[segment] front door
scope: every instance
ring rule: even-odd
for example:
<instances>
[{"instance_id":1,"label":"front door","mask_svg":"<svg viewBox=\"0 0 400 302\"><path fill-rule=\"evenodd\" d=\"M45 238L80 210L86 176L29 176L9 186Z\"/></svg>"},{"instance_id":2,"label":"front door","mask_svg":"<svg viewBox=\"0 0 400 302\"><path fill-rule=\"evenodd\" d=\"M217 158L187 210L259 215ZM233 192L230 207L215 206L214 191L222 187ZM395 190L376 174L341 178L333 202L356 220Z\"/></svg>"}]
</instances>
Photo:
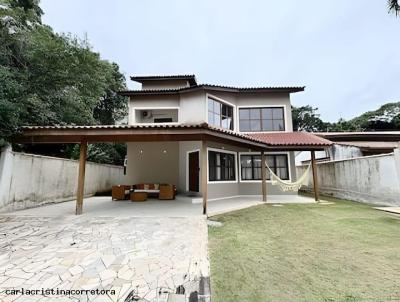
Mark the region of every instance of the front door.
<instances>
[{"instance_id":1,"label":"front door","mask_svg":"<svg viewBox=\"0 0 400 302\"><path fill-rule=\"evenodd\" d=\"M199 151L189 152L189 157L188 161L189 169L188 174L189 172L189 191L194 192L199 192Z\"/></svg>"}]
</instances>

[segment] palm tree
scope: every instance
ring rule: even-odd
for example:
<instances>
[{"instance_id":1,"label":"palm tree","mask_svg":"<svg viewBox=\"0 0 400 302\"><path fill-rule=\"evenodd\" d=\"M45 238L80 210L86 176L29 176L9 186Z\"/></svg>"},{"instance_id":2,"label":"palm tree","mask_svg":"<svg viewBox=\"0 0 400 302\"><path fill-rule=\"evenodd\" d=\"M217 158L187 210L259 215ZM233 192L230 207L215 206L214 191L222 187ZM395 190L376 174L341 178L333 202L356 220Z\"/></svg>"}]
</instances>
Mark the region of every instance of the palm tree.
<instances>
[{"instance_id":1,"label":"palm tree","mask_svg":"<svg viewBox=\"0 0 400 302\"><path fill-rule=\"evenodd\" d=\"M390 12L394 12L398 17L400 14L400 5L399 0L388 0L389 13Z\"/></svg>"}]
</instances>

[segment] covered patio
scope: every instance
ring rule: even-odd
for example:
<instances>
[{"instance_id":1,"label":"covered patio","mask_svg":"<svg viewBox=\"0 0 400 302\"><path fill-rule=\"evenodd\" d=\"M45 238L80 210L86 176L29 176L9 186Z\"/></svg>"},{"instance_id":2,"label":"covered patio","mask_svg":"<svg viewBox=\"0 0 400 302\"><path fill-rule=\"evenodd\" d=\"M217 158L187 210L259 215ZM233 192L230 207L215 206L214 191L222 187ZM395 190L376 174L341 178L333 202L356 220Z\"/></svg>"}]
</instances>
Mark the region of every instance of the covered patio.
<instances>
[{"instance_id":1,"label":"covered patio","mask_svg":"<svg viewBox=\"0 0 400 302\"><path fill-rule=\"evenodd\" d=\"M332 143L328 141L313 135L299 132L291 132L276 134L262 134L262 136L253 136L213 127L205 123L201 124L138 125L60 126L31 126L23 127L21 134L15 138L15 142L20 143L46 144L57 143L69 143L80 144L80 151L77 196L75 204L75 214L82 214L84 202L89 211L102 211L96 207L101 201L93 202L89 199L84 199L85 172L88 144L103 142L167 142L200 141L200 147L199 175L200 181L200 203L194 203L185 196L172 201L155 201L147 202L145 206L136 205L139 214L146 215L150 208L154 209L149 215L165 207L164 211L168 211L173 208L175 209L170 218L182 211L190 213L195 210L197 216L201 214L210 215L214 212L218 212L218 205L222 205L221 212L226 211L223 202L213 204L208 198L208 162L207 149L211 144L215 143L244 148L261 153L261 161L266 162L266 152L275 151L310 151L312 160L312 172L314 187L314 197L315 201L319 200L316 165L314 152L325 148ZM267 173L265 165L261 165L261 172L262 178L260 182L261 196L254 195L247 200L245 196L227 199L232 209L239 208L244 205L254 205L269 201L270 196L267 192L266 177ZM123 207L119 208L119 202L108 202L109 210L121 211L123 216ZM179 204L179 210L170 205ZM209 206L215 208L210 211ZM63 209L69 212L68 208Z\"/></svg>"}]
</instances>

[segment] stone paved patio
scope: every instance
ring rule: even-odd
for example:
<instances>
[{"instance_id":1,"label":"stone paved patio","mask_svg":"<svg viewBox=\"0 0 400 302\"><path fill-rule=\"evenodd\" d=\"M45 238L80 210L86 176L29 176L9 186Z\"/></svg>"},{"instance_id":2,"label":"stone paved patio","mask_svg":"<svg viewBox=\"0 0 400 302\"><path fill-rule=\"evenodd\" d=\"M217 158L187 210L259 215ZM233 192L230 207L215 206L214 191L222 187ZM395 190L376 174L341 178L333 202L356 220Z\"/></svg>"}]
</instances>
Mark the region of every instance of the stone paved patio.
<instances>
[{"instance_id":1,"label":"stone paved patio","mask_svg":"<svg viewBox=\"0 0 400 302\"><path fill-rule=\"evenodd\" d=\"M165 301L168 293L175 293L178 286L184 285L187 300L192 291L198 290L200 277L209 277L209 264L207 256L207 229L205 216L198 216L174 218L160 217L155 218L70 216L56 216L50 217L1 215L0 220L0 301L123 301L134 289L142 301ZM115 290L115 295L75 295L70 297L51 295L45 297L41 295L35 296L5 295L5 289L13 287L19 289L47 289L51 288L64 289L108 289Z\"/></svg>"},{"instance_id":2,"label":"stone paved patio","mask_svg":"<svg viewBox=\"0 0 400 302\"><path fill-rule=\"evenodd\" d=\"M207 254L207 228L205 216L199 215L202 211L201 203L193 203L191 198L180 197L175 200L163 201L152 199L142 203L133 203L129 201L111 201L111 197L93 197L84 199L84 215L74 216L75 205L73 201L6 213L0 215L0 301L124 301L133 290L141 301L164 301L182 285L185 291L184 301L188 301L190 294L200 290L200 283L209 277L209 264ZM35 289L114 290L115 294L103 295L83 294L66 297L59 295L38 296L6 295L4 290L14 288L19 289ZM227 199L210 201L208 207L210 216L256 205L262 203L258 197L236 197ZM291 196L268 196L268 203L284 204L289 203L313 203L312 198L294 195ZM176 297L174 301L181 301L182 296Z\"/></svg>"}]
</instances>

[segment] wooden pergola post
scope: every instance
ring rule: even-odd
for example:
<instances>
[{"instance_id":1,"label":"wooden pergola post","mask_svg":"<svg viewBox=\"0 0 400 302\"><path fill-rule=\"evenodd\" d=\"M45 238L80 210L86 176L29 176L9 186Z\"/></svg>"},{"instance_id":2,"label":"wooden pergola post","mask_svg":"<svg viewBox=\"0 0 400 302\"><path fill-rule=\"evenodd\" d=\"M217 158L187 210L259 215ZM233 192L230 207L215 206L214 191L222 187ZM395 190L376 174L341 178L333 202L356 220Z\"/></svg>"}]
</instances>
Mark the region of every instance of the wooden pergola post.
<instances>
[{"instance_id":1,"label":"wooden pergola post","mask_svg":"<svg viewBox=\"0 0 400 302\"><path fill-rule=\"evenodd\" d=\"M76 210L76 215L78 215L82 214L83 206L84 191L85 171L86 166L87 148L87 142L83 140L80 144L79 168L78 175L78 187L77 191Z\"/></svg>"},{"instance_id":2,"label":"wooden pergola post","mask_svg":"<svg viewBox=\"0 0 400 302\"><path fill-rule=\"evenodd\" d=\"M202 193L203 201L202 203L203 207L203 215L207 215L207 202L208 194L207 189L208 191L207 176L207 145L205 141L202 141L201 150L201 155L200 153L201 159L201 164L200 168L201 178Z\"/></svg>"},{"instance_id":3,"label":"wooden pergola post","mask_svg":"<svg viewBox=\"0 0 400 302\"><path fill-rule=\"evenodd\" d=\"M266 158L264 150L262 150L261 153L261 169L262 179L261 183L262 187L262 198L263 202L266 202L267 200L267 196L266 179Z\"/></svg>"},{"instance_id":4,"label":"wooden pergola post","mask_svg":"<svg viewBox=\"0 0 400 302\"><path fill-rule=\"evenodd\" d=\"M319 202L319 197L318 180L317 171L315 155L315 151L311 151L311 160L313 179L313 189L314 193L315 201Z\"/></svg>"}]
</instances>

